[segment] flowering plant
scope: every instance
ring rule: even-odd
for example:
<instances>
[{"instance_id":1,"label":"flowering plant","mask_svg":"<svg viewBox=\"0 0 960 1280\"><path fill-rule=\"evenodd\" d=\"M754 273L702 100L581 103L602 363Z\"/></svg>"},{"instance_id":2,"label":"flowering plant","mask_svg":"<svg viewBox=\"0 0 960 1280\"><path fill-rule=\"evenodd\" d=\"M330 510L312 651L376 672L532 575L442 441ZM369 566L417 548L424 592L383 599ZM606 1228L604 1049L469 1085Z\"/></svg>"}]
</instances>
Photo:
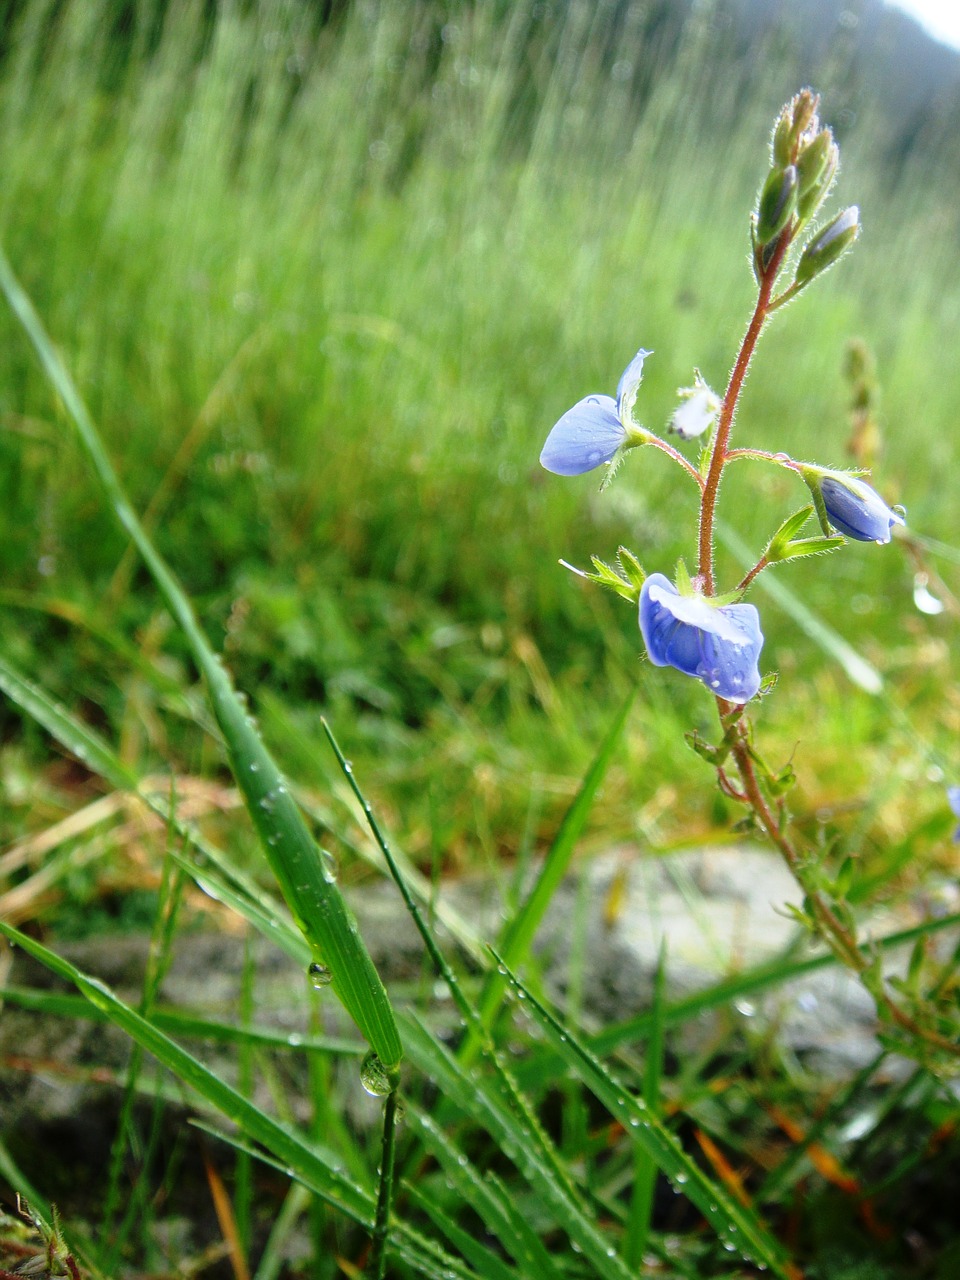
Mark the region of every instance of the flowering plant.
<instances>
[{"instance_id":1,"label":"flowering plant","mask_svg":"<svg viewBox=\"0 0 960 1280\"><path fill-rule=\"evenodd\" d=\"M764 764L756 748L746 706L772 689L776 675L761 676L759 662L763 641L759 612L743 599L758 576L778 562L838 551L849 539L886 545L905 520L859 473L840 471L754 448L731 448L734 419L745 376L768 318L847 253L860 232L859 209L850 205L818 229L811 226L834 184L840 155L830 129L819 122L817 96L804 89L782 108L773 129L769 170L751 220L752 262L757 289L755 306L722 397L715 395L698 372L670 420L670 430L683 441L701 439L699 457L693 462L667 440L640 426L633 413L647 350L641 348L621 377L616 396L588 396L563 415L550 432L540 458L545 469L566 477L605 467L605 486L628 450L654 446L680 466L698 487L700 502L695 574L679 562L672 582L661 570L647 575L637 556L621 547L616 569L593 557L594 571L577 574L615 591L638 607L640 630L649 662L700 680L716 700L721 738L715 745L689 734L692 747L714 766L721 792L747 808L747 820L779 850L803 891L802 906L789 908L792 914L861 977L875 1001L888 1035L900 1050L942 1062L960 1059L954 1014L944 1006L936 981L923 988L920 958L911 967L911 983L885 977L878 959L860 940L847 897L851 867L832 875L821 852L803 847L792 830L785 797L795 778L790 764L776 773ZM721 593L716 579L714 536L720 480L727 466L742 458L786 469L805 484L812 501L787 517L769 540L761 556L740 581ZM952 788L949 800L960 816L960 788ZM820 529L811 536L800 536L814 516ZM792 280L785 288L779 282L792 266Z\"/></svg>"}]
</instances>

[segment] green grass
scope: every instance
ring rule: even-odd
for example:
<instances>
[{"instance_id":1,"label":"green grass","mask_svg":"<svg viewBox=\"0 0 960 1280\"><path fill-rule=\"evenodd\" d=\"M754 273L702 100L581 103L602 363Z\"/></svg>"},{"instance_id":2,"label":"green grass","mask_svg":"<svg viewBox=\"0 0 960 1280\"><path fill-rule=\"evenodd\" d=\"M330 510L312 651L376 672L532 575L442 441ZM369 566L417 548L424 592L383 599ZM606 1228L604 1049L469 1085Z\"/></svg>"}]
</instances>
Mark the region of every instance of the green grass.
<instances>
[{"instance_id":1,"label":"green grass","mask_svg":"<svg viewBox=\"0 0 960 1280\"><path fill-rule=\"evenodd\" d=\"M487 867L506 884L552 845L566 867L561 821L631 690L638 694L576 849L583 855L628 838L661 853L726 834L738 815L683 737L716 732L702 688L642 663L634 612L559 568L630 545L650 572L694 557L690 484L653 451L633 455L601 501L594 478L562 482L536 465L546 430L582 394L611 390L638 345L654 347L637 408L650 428L661 429L695 366L720 390L751 307L748 214L764 171L769 121L811 71L786 45L742 49L703 12L680 32L633 5L614 40L597 5L349 5L325 26L304 3L222 7L214 20L186 0L163 6L110 6L28 0L7 27L0 64L0 234L9 257L81 391L135 507L253 706L266 741L341 860L341 880L361 880L375 853L320 728L327 717L412 869L436 876ZM7 841L49 831L101 793L164 771L225 784L225 765L188 647L133 555L11 313L0 313L0 653L71 716L31 711L23 691L0 710L1 817ZM775 570L795 599L789 611L757 591L767 641L762 666L783 678L756 716L765 756L797 766L799 819L811 837L857 853L860 900L917 894L955 867L942 784L958 774L957 614L927 617L912 606L913 562L896 543ZM865 230L854 254L779 316L762 342L738 419L736 441L844 466L850 402L842 371L847 341L862 336L877 358L884 446L875 479L889 500L906 503L911 529L947 545L928 560L956 593L960 514L954 472L960 369L950 356L960 314L957 178L932 145L895 173L884 159L890 124L870 100L840 138L844 161L836 202L858 202ZM786 1143L761 1103L820 1111L823 1142L915 1212L921 1200L909 1161L917 1125L930 1138L934 1173L946 1162L933 1136L956 1115L926 1074L885 1114L874 1109L886 1086L866 1076L835 1100L795 1077L773 1046L749 1060L731 1029L716 1056L677 1072L668 1047L662 1072L630 1061L628 1084L691 1145L697 1127L751 1167L751 1193ZM536 1214L538 1198L563 1217L563 1167L584 1169L588 1217L570 1220L599 1269L598 1230L668 1255L671 1229L685 1237L675 1275L733 1275L689 1206L671 1216L654 1199L648 1228L625 1226L622 1188L651 1152L602 1136L618 1105L582 1055L574 1064L593 1101L555 1065L530 1090L569 1141L560 1165L528 1170L517 1223L516 1175L501 1162L483 1200L487 1228L533 1258L555 1225ZM96 827L55 847L54 896L18 917L58 933L128 922L141 886L121 844L100 855ZM794 1197L815 1189L795 1252L842 1277L866 1249L880 1275L915 1274L850 1213L850 1199L795 1156L760 1206L783 1240ZM497 1265L456 1235L469 1180L444 1140L483 1162L490 1123L461 1097L445 1139L410 1124L457 1184L453 1194L432 1171L425 1202L403 1210L490 1276ZM756 551L804 494L795 480L742 463L724 485L720 514ZM247 877L265 874L251 831L210 804L207 857L230 848L230 907L269 930ZM342 1133L357 1192L298 1149L294 1157L348 1218L373 1221L376 1153ZM859 689L803 619L806 609L882 673L884 697ZM424 1033L405 1021L423 1078L463 1080ZM816 70L828 122L848 73L839 55ZM844 1124L876 1114L874 1147L847 1142ZM324 1066L313 1060L318 1117L334 1128ZM726 547L719 562L726 585L742 572ZM351 1227L344 1256L362 1258L364 1233ZM82 724L110 744L106 761L82 737ZM238 1155L241 1220L250 1166ZM537 1035L555 1033L550 1012L538 1011ZM485 1107L500 1086L488 1060ZM315 1216L315 1240L334 1238Z\"/></svg>"}]
</instances>

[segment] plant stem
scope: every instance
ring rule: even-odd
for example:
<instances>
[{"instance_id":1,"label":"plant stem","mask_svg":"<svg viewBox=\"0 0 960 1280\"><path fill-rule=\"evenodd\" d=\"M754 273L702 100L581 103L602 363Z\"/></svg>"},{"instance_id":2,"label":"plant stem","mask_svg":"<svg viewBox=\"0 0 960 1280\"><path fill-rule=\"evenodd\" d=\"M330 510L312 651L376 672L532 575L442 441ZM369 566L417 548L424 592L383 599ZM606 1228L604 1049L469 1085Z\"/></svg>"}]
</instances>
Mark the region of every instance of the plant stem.
<instances>
[{"instance_id":1,"label":"plant stem","mask_svg":"<svg viewBox=\"0 0 960 1280\"><path fill-rule=\"evenodd\" d=\"M702 589L705 595L715 595L713 534L717 496L723 469L728 459L728 446L737 404L748 368L769 310L770 297L774 282L790 242L790 234L786 232L781 235L780 243L761 279L756 305L732 370L720 410L710 463L702 493L700 517L698 573L702 581Z\"/></svg>"},{"instance_id":2,"label":"plant stem","mask_svg":"<svg viewBox=\"0 0 960 1280\"><path fill-rule=\"evenodd\" d=\"M373 1280L383 1280L386 1264L386 1248L389 1232L389 1218L393 1192L395 1153L395 1138L399 1090L395 1087L387 1095L385 1101L379 1184L369 1272Z\"/></svg>"},{"instance_id":3,"label":"plant stem","mask_svg":"<svg viewBox=\"0 0 960 1280\"><path fill-rule=\"evenodd\" d=\"M852 931L840 920L823 894L806 883L802 856L785 833L763 794L747 741L745 720L741 719L731 745L731 752L735 758L743 787L744 798L754 813L764 833L781 854L804 893L819 933L838 959L859 977L872 966L872 958L860 948ZM879 985L871 983L867 987L878 1006L879 1011L912 1037L954 1057L960 1057L960 1044L917 1022ZM731 711L731 706L722 699L716 699L722 720Z\"/></svg>"},{"instance_id":4,"label":"plant stem","mask_svg":"<svg viewBox=\"0 0 960 1280\"><path fill-rule=\"evenodd\" d=\"M696 482L702 493L704 489L705 481L698 471L682 453L661 438L650 433L645 439L644 443L659 449L681 465L692 477Z\"/></svg>"}]
</instances>

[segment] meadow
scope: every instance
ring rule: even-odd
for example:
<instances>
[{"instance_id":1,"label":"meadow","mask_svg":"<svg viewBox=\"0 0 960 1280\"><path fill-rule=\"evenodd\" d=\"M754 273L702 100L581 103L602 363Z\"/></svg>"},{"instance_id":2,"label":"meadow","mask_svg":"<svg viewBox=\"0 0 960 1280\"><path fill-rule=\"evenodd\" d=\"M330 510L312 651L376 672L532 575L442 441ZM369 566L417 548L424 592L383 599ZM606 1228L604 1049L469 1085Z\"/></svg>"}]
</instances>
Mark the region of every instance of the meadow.
<instances>
[{"instance_id":1,"label":"meadow","mask_svg":"<svg viewBox=\"0 0 960 1280\"><path fill-rule=\"evenodd\" d=\"M776 111L802 84L813 81L842 148L841 201L859 204L864 229L854 253L776 317L762 343L737 416L738 443L848 467L856 403L849 344L867 352L875 487L907 510L909 538L779 568L764 607L765 663L782 681L756 715L766 754L797 769L797 824L858 872L853 902L908 903L955 880L958 856L944 786L959 779L957 442L960 190L952 133L935 129L894 160L882 93L854 100L842 34L815 66L783 37L746 41L705 4L680 25L653 6L572 4L114 4L28 0L6 15L0 64L0 240L88 409L147 535L176 575L349 884L362 885L383 865L320 722L329 722L383 828L426 882L483 872L515 889L562 840L572 803L581 858L628 840L650 857L730 839L738 812L683 737L713 724L702 687L644 663L635 612L564 570L629 545L654 567L691 555L692 495L652 450L631 458L601 503L594 476L561 483L536 462L547 430L588 391L608 392L638 346L651 347L638 413L659 432L696 367L721 391L750 312L749 228ZM925 1061L882 1107L869 1075L826 1093L775 1060L759 1065L737 1039L674 1079L662 1016L645 1051L616 1065L660 1119L646 1148L601 1136L600 1111L631 1132L613 1076L569 1057L545 1008L529 1051L552 1063L550 1081L523 1076L559 1133L559 1154L480 1186L466 1157L531 1141L490 1064L479 1117L469 1098L476 1044L455 1059L406 1014L403 1043L445 1101L431 1129L429 1094L414 1083L401 1160L437 1162L440 1211L410 1194L403 1211L418 1231L444 1238L447 1257L407 1235L386 1274L751 1276L754 1258L781 1277L950 1277L956 1233L937 1218L926 1253L847 1221L872 1187L881 1207L922 1203L927 1177L955 1178L957 1097ZM62 390L55 395L12 310L0 309L0 655L10 666L0 718L4 848L16 850L131 778L230 779L197 656L98 486ZM364 1252L382 1152L337 1120L314 1067L313 1098L361 1192L336 1182L312 1147L295 1153L207 1092L243 1130L235 1165L239 1247L203 1275L373 1275ZM135 851L97 826L11 868L0 890L3 916L43 943L164 924L183 889L170 857L175 833ZM745 1183L685 1154L679 1184L710 1174L685 1217L660 1212L652 1170L679 1158L660 1129L686 1137L692 1115L739 1159L768 1102L800 1099L818 1118L788 1172ZM248 1146L256 1142L359 1228L313 1214L312 1256L302 1271L260 1255ZM117 1236L127 1132L121 1130L103 1204L72 1219L86 1275L185 1274L129 1222ZM742 467L724 483L720 565L734 579L756 559L795 480ZM251 826L210 814L208 829L246 880L219 887L246 922L267 871ZM839 1136L852 1113L878 1115L851 1198L811 1149L853 1158ZM496 1035L484 956L459 978ZM527 1178L533 1234L510 1216L505 1188ZM739 1110L709 1100L721 1074L742 1082ZM575 801L599 752L602 765L589 813ZM181 1079L202 1088L185 1063L140 1040ZM41 1161L22 1176L48 1214ZM621 736L607 737L632 689L637 691ZM24 1154L3 1152L9 1189ZM919 1174L911 1151L926 1142L930 1161ZM722 1248L701 1225L720 1217Z\"/></svg>"}]
</instances>

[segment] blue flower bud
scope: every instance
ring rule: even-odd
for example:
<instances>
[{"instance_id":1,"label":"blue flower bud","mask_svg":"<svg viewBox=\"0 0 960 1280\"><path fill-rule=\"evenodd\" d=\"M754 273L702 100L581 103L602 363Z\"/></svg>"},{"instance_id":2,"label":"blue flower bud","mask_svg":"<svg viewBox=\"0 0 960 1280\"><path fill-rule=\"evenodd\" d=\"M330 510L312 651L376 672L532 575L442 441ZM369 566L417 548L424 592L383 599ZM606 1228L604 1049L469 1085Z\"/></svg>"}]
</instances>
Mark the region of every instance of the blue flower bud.
<instances>
[{"instance_id":1,"label":"blue flower bud","mask_svg":"<svg viewBox=\"0 0 960 1280\"><path fill-rule=\"evenodd\" d=\"M760 687L758 660L763 641L757 609L749 604L716 605L702 595L681 595L665 576L657 573L649 576L644 582L639 601L639 623L649 658L654 665L669 666L701 680L712 693L730 702L742 704L754 696Z\"/></svg>"},{"instance_id":2,"label":"blue flower bud","mask_svg":"<svg viewBox=\"0 0 960 1280\"><path fill-rule=\"evenodd\" d=\"M883 544L890 543L892 525L905 523L903 516L889 508L882 498L868 485L858 478L837 473L823 475L819 485L829 521L839 533L856 540Z\"/></svg>"},{"instance_id":3,"label":"blue flower bud","mask_svg":"<svg viewBox=\"0 0 960 1280\"><path fill-rule=\"evenodd\" d=\"M859 234L859 211L857 206L851 206L840 213L806 246L797 267L795 281L798 286L804 285L839 259Z\"/></svg>"},{"instance_id":4,"label":"blue flower bud","mask_svg":"<svg viewBox=\"0 0 960 1280\"><path fill-rule=\"evenodd\" d=\"M590 395L581 400L563 415L550 432L540 455L541 465L550 472L563 476L572 476L585 473L613 460L619 449L633 436L632 445L642 443L642 435L633 424L632 411L641 380L644 360L651 352L641 348L633 358L619 380L616 400L607 395Z\"/></svg>"},{"instance_id":5,"label":"blue flower bud","mask_svg":"<svg viewBox=\"0 0 960 1280\"><path fill-rule=\"evenodd\" d=\"M562 477L582 474L611 461L626 437L626 432L616 411L616 403L612 397L605 395L592 395L581 400L563 415L550 432L540 455L540 463L547 470Z\"/></svg>"},{"instance_id":6,"label":"blue flower bud","mask_svg":"<svg viewBox=\"0 0 960 1280\"><path fill-rule=\"evenodd\" d=\"M773 169L768 176L759 199L756 230L756 243L763 247L775 240L796 211L799 186L798 169L790 163L784 170Z\"/></svg>"}]
</instances>

